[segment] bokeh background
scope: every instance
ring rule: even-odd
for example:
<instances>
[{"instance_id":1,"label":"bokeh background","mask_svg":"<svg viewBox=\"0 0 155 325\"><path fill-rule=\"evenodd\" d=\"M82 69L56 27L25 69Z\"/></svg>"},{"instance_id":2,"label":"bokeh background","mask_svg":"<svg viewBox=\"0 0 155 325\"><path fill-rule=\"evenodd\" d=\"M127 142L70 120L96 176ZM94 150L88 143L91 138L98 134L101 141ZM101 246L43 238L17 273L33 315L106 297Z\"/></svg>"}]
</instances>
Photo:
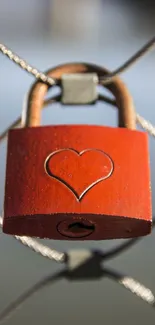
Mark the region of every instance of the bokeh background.
<instances>
[{"instance_id":1,"label":"bokeh background","mask_svg":"<svg viewBox=\"0 0 155 325\"><path fill-rule=\"evenodd\" d=\"M26 0L0 0L0 41L8 46L33 65L43 71L60 63L74 61L85 61L102 65L112 70L120 65L153 36L155 29L155 2L150 0L142 1L94 0ZM59 324L64 323L77 325L82 324L97 325L102 324L151 325L155 323L155 311L136 297L109 279L104 278L100 281L72 282L62 280L52 285L48 285L30 298L23 305L11 318L7 320L5 324ZM22 246L11 237L0 234L0 311L36 282L62 268L62 266L41 257ZM0 133L21 113L24 97L34 79L25 72L1 55L0 60ZM133 96L137 112L155 124L155 52L152 51L122 76ZM136 278L155 292L155 236L154 231L151 236L146 237L132 248L106 264ZM43 112L43 124L73 123L90 123L116 126L117 112L105 104L97 104L97 108L92 107L80 109L63 108L59 105L53 105ZM105 249L116 246L121 240L107 241L98 243L62 242L44 240L45 244L63 251L73 248L101 248ZM0 209L2 212L4 189L6 149L6 140L0 147ZM150 147L152 182L152 196L154 199L155 187L154 165L155 161L155 140L150 137ZM153 199L153 212L155 207Z\"/></svg>"}]
</instances>

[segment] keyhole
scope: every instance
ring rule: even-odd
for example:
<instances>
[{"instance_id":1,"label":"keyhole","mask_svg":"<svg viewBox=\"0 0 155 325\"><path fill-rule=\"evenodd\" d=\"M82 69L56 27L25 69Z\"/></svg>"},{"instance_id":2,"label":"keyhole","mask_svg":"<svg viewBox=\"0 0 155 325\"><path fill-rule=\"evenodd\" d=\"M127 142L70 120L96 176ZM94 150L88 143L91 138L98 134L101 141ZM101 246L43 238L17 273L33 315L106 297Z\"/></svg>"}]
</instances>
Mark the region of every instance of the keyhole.
<instances>
[{"instance_id":1,"label":"keyhole","mask_svg":"<svg viewBox=\"0 0 155 325\"><path fill-rule=\"evenodd\" d=\"M81 222L73 222L75 223L71 223L68 227L69 231L74 232L72 233L77 233L81 232L79 233L83 232L92 231L95 229L94 225L87 225Z\"/></svg>"},{"instance_id":2,"label":"keyhole","mask_svg":"<svg viewBox=\"0 0 155 325\"><path fill-rule=\"evenodd\" d=\"M95 230L95 225L90 221L86 219L77 217L74 216L74 219L70 218L66 220L59 223L57 227L58 232L62 235L69 238L80 238L88 236L92 234Z\"/></svg>"}]
</instances>

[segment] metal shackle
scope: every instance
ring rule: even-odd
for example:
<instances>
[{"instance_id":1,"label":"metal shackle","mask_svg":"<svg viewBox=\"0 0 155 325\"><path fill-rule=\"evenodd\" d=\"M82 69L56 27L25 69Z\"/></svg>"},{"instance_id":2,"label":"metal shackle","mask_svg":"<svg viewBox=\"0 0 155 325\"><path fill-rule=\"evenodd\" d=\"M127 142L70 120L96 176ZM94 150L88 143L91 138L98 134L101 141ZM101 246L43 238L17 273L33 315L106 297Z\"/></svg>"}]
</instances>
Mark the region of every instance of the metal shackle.
<instances>
[{"instance_id":1,"label":"metal shackle","mask_svg":"<svg viewBox=\"0 0 155 325\"><path fill-rule=\"evenodd\" d=\"M132 130L136 129L136 116L133 102L132 97L129 92L125 85L119 77L115 77L111 82L103 86L109 90L114 96L116 101L116 105L118 109L118 123L119 127L124 127ZM24 127L32 127L39 126L41 121L41 110L43 106L46 93L51 86L48 85L40 81L36 81L32 86L28 95L26 111L25 118L23 122ZM54 78L58 80L58 84L61 83L61 78L63 74L88 73L96 73L99 79L99 81L101 76L109 74L109 71L106 69L93 64L79 63L70 63L66 64L60 65L47 71L46 74L50 77ZM99 85L103 85L100 81Z\"/></svg>"}]
</instances>

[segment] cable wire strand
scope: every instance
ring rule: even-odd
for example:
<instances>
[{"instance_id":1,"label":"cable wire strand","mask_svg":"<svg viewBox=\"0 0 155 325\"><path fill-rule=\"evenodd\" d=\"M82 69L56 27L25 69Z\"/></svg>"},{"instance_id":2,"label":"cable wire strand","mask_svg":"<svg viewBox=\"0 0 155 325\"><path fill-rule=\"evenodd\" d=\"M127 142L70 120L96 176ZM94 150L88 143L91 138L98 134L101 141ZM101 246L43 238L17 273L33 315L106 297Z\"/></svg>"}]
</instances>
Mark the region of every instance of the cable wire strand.
<instances>
[{"instance_id":1,"label":"cable wire strand","mask_svg":"<svg viewBox=\"0 0 155 325\"><path fill-rule=\"evenodd\" d=\"M155 137L155 126L149 121L145 119L141 116L138 114L136 114L136 120L139 125L152 136ZM0 135L0 142L4 140L7 136L10 129L17 127L21 124L21 117L18 117L15 121L6 128ZM104 101L109 104L113 106L117 105L116 104L115 100L111 100L113 99L107 97L107 96L100 95L99 98L100 100ZM59 102L61 96L59 95L58 95L54 97L49 99L44 102L44 108L48 105L55 102Z\"/></svg>"},{"instance_id":2,"label":"cable wire strand","mask_svg":"<svg viewBox=\"0 0 155 325\"><path fill-rule=\"evenodd\" d=\"M124 276L119 274L114 271L107 270L107 276L108 274L127 289L134 293L142 299L152 305L155 305L155 298L152 292L141 284L132 278ZM16 236L12 236L21 243L42 256L60 263L65 263L67 259L67 253L60 252L40 243L34 239L29 237L23 236L24 237ZM22 68L34 76L39 80L52 86L57 84L57 80L54 79L47 76L27 63L26 61L22 59L5 46L2 44L0 44L0 51L5 55L11 60L17 64ZM149 51L154 47L155 43L155 37L151 40L119 68L110 73L106 76L100 77L100 80L103 85L112 81L115 76L125 71L130 67ZM136 243L138 239L131 239L125 243L107 252L101 254L103 261L113 257L127 249L132 245ZM155 128L150 122L146 120L137 113L136 118L138 123L140 124L142 128L146 130L150 135L155 136ZM19 117L15 122L7 128L0 136L0 142L5 139L7 135L10 128L14 128L20 124L21 120ZM16 305L16 302L9 308L4 311L0 316L0 321L5 318L13 309L15 309L20 301L18 300ZM115 101L105 96L99 96L99 99L103 100L108 103L114 106L116 105ZM60 94L54 98L45 102L44 107L47 106L50 101L52 102L60 100ZM0 216L0 229L3 225L3 220ZM28 293L27 298L29 294L33 293L33 290ZM25 297L23 295L23 302Z\"/></svg>"},{"instance_id":3,"label":"cable wire strand","mask_svg":"<svg viewBox=\"0 0 155 325\"><path fill-rule=\"evenodd\" d=\"M0 44L0 49L1 53L8 57L11 60L19 66L24 70L31 74L32 75L37 79L45 83L46 83L51 86L55 85L57 83L55 79L47 76L43 73L41 72L37 69L33 67L24 60L3 44Z\"/></svg>"},{"instance_id":4,"label":"cable wire strand","mask_svg":"<svg viewBox=\"0 0 155 325\"><path fill-rule=\"evenodd\" d=\"M32 250L37 253L51 260L53 260L60 263L64 263L66 259L66 254L50 248L50 247L44 245L40 243L34 239L30 238L31 237L21 236L12 236L16 239L21 243L26 246L27 246ZM3 219L0 215L0 226L2 229L3 223Z\"/></svg>"},{"instance_id":5,"label":"cable wire strand","mask_svg":"<svg viewBox=\"0 0 155 325\"><path fill-rule=\"evenodd\" d=\"M67 270L63 270L58 272L51 276L51 275L46 277L42 279L30 288L27 290L11 303L1 312L0 313L0 324L1 324L5 321L11 318L16 311L31 297L42 289L47 286L49 287L50 286L60 279L65 278L67 274ZM103 276L106 276L111 279L120 284L126 289L141 299L145 302L153 307L155 307L155 297L151 290L133 278L125 275L117 271L107 268L104 267L103 272Z\"/></svg>"},{"instance_id":6,"label":"cable wire strand","mask_svg":"<svg viewBox=\"0 0 155 325\"><path fill-rule=\"evenodd\" d=\"M0 134L0 142L6 138L8 134L9 130L17 127L21 125L21 117L18 117L15 121ZM45 100L43 107L43 109L47 107L50 104L56 103L60 101L61 95L57 95L49 99Z\"/></svg>"},{"instance_id":7,"label":"cable wire strand","mask_svg":"<svg viewBox=\"0 0 155 325\"><path fill-rule=\"evenodd\" d=\"M100 80L103 85L110 83L114 78L124 72L134 64L147 53L152 49L154 48L155 44L155 37L154 37L148 42L138 51L131 57L122 65L118 68L112 72L106 75L107 76L100 77Z\"/></svg>"},{"instance_id":8,"label":"cable wire strand","mask_svg":"<svg viewBox=\"0 0 155 325\"><path fill-rule=\"evenodd\" d=\"M51 275L46 277L39 281L29 289L22 294L5 308L1 313L0 311L0 324L1 324L5 321L11 318L15 312L22 306L25 301L35 294L41 289L42 289L46 286L48 286L54 283L60 279L65 275L65 271L60 271L51 276Z\"/></svg>"},{"instance_id":9,"label":"cable wire strand","mask_svg":"<svg viewBox=\"0 0 155 325\"><path fill-rule=\"evenodd\" d=\"M138 297L153 307L155 307L154 305L155 303L155 297L151 290L133 278L129 276L124 275L117 271L117 272L114 270L104 268L106 275L116 281L120 284L125 288Z\"/></svg>"},{"instance_id":10,"label":"cable wire strand","mask_svg":"<svg viewBox=\"0 0 155 325\"><path fill-rule=\"evenodd\" d=\"M57 80L53 78L49 77L45 74L41 72L37 69L33 67L24 60L17 55L10 49L6 46L4 44L0 43L0 49L1 53L8 57L11 60L23 69L32 75L37 79L51 86L55 85L57 84ZM154 37L148 42L139 50L122 65L112 72L107 74L106 76L100 76L100 80L103 85L106 84L110 83L117 75L119 75L124 72L134 64L147 53L155 46L155 37Z\"/></svg>"}]
</instances>

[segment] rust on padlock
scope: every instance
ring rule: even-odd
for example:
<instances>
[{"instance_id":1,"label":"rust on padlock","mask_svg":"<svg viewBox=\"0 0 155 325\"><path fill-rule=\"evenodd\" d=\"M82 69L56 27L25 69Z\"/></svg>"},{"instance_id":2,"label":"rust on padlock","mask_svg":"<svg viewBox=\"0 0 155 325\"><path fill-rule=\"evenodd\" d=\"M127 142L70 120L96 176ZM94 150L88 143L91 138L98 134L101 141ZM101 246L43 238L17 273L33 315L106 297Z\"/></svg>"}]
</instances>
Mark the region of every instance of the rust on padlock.
<instances>
[{"instance_id":1,"label":"rust on padlock","mask_svg":"<svg viewBox=\"0 0 155 325\"><path fill-rule=\"evenodd\" d=\"M136 118L132 98L122 81L117 77L105 87L115 96L118 109L119 128L105 126L77 125L40 126L41 110L49 86L41 82L36 82L29 93L27 115L23 128L9 131L6 177L4 215L3 231L8 234L65 240L97 240L143 236L149 234L151 230L152 220L150 178L148 140L147 134L136 130ZM93 65L76 63L59 66L49 71L48 75L61 81L62 74L68 73L97 73L98 77L108 73L106 69Z\"/></svg>"},{"instance_id":2,"label":"rust on padlock","mask_svg":"<svg viewBox=\"0 0 155 325\"><path fill-rule=\"evenodd\" d=\"M129 129L136 129L136 119L133 101L132 97L124 83L123 83L119 77L115 77L115 78L112 82L103 86L106 88L112 93L115 98L116 102L116 106L118 107L118 123L119 127L125 127ZM50 86L44 83L37 81L32 87L29 93L28 100L28 105L27 109L26 120L23 122L24 126L39 126L41 122L41 108L43 107L44 99L48 90ZM61 80L62 76L66 74L80 73L96 73L99 78L110 73L107 69L98 66L94 64L80 63L73 63L69 64L64 64L50 70L45 73L51 78L57 79L57 83L61 85Z\"/></svg>"}]
</instances>

